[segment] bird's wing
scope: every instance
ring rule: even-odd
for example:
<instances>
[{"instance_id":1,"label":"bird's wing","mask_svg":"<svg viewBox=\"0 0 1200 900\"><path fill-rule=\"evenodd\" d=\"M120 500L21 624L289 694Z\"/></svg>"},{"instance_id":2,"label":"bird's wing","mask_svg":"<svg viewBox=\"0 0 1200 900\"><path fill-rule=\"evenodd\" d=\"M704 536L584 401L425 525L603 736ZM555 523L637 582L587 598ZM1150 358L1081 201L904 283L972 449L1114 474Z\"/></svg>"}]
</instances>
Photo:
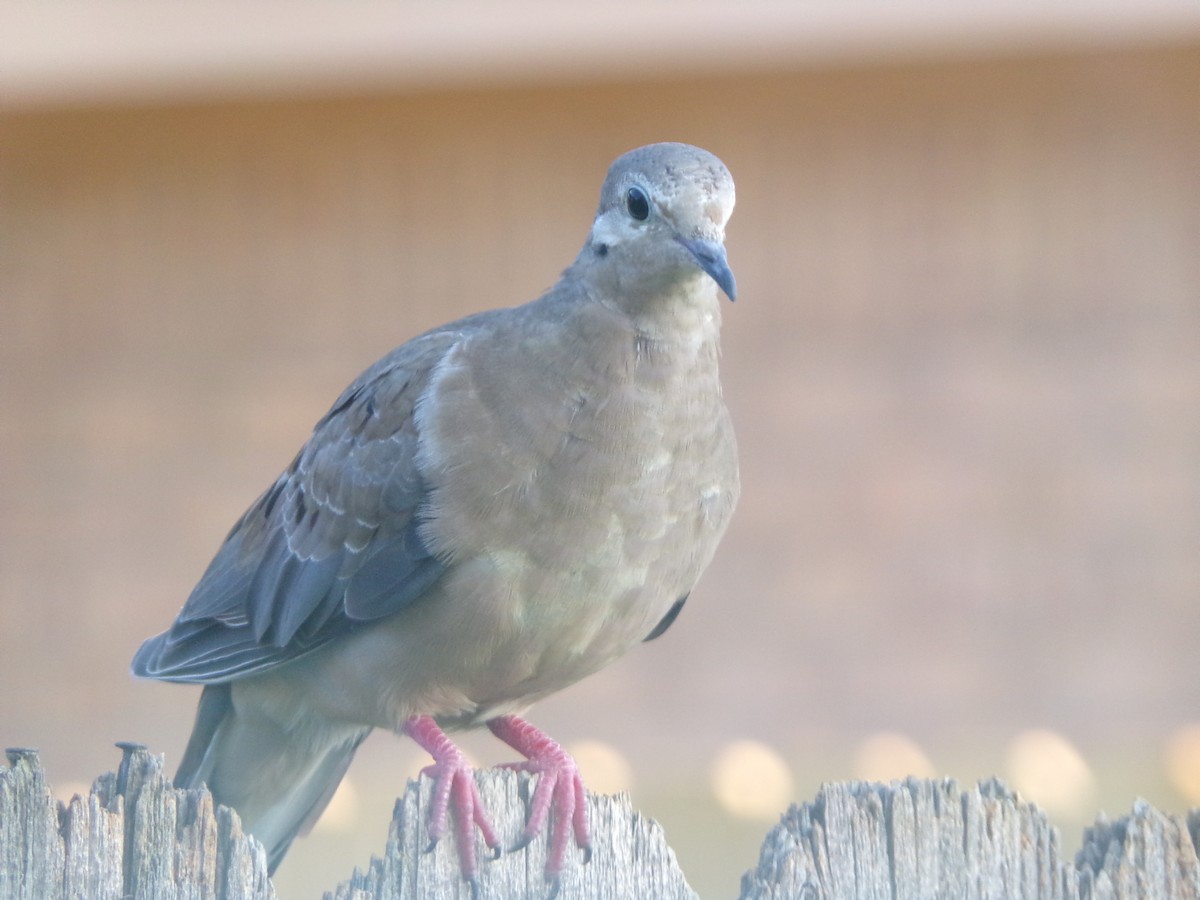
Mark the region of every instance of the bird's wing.
<instances>
[{"instance_id":1,"label":"bird's wing","mask_svg":"<svg viewBox=\"0 0 1200 900\"><path fill-rule=\"evenodd\" d=\"M441 576L446 564L428 549L419 532L426 489L417 464L418 434L413 411L427 388L433 368L470 330L470 319L409 341L371 367L340 396L291 465L237 522L169 630L145 642L132 661L136 675L173 681L216 683L275 667L307 653L366 623L400 610L422 595Z\"/></svg>"}]
</instances>

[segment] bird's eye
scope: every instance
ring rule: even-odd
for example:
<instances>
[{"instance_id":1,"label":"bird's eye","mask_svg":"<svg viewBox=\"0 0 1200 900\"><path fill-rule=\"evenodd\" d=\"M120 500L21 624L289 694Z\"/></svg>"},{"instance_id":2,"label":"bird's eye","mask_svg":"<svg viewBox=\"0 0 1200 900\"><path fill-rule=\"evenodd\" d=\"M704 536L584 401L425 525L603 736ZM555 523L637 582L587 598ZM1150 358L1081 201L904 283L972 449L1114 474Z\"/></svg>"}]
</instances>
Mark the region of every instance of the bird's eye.
<instances>
[{"instance_id":1,"label":"bird's eye","mask_svg":"<svg viewBox=\"0 0 1200 900\"><path fill-rule=\"evenodd\" d=\"M643 221L648 218L650 211L650 207L648 198L644 190L636 186L630 188L627 193L626 200L627 210L632 218L639 221Z\"/></svg>"}]
</instances>

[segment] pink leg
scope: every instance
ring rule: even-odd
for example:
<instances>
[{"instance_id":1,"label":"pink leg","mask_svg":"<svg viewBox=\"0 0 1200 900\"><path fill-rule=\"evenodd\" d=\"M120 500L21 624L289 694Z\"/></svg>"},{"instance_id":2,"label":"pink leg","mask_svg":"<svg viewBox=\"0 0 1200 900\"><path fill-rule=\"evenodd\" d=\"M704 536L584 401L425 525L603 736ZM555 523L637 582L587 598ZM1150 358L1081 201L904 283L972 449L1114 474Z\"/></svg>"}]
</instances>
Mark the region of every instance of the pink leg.
<instances>
[{"instance_id":1,"label":"pink leg","mask_svg":"<svg viewBox=\"0 0 1200 900\"><path fill-rule=\"evenodd\" d=\"M487 846L498 856L500 845L494 830L484 811L470 764L430 716L414 716L405 723L402 729L433 757L435 763L421 772L435 780L428 826L431 839L430 850L445 835L451 804L453 808L461 869L464 878L471 884L473 897L478 894L477 867L473 826L477 826Z\"/></svg>"},{"instance_id":2,"label":"pink leg","mask_svg":"<svg viewBox=\"0 0 1200 900\"><path fill-rule=\"evenodd\" d=\"M513 764L509 766L539 775L532 800L529 817L516 849L526 845L546 826L553 808L553 821L551 825L546 877L557 886L563 868L568 842L572 832L577 845L584 850L584 863L591 859L591 842L587 816L585 789L575 762L559 744L531 724L515 716L504 716L488 721L488 726L495 735L527 758L526 762Z\"/></svg>"}]
</instances>

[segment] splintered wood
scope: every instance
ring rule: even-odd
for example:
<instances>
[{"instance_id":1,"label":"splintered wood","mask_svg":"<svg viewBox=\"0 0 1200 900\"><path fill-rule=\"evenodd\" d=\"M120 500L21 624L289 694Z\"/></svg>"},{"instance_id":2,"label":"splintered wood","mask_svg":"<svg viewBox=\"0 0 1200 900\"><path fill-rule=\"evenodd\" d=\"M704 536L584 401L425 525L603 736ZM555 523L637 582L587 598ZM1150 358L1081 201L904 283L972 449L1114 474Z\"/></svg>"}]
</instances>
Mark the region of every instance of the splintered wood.
<instances>
[{"instance_id":1,"label":"splintered wood","mask_svg":"<svg viewBox=\"0 0 1200 900\"><path fill-rule=\"evenodd\" d=\"M1111 822L1102 816L1089 830L1073 864L1062 859L1058 832L1041 812L994 779L963 791L953 780L910 780L888 784L846 783L826 785L813 802L791 807L764 839L758 865L742 877L741 900L1200 900L1200 811L1168 816L1140 800L1129 814ZM34 750L9 750L7 768L0 767L0 900L270 900L275 897L262 845L243 832L236 813L214 805L207 790L175 790L163 773L162 759L137 745L124 745L119 771L98 777L89 794L56 804ZM562 876L560 898L694 898L659 825L634 811L627 796L588 796L594 851L591 863L571 862ZM328 900L446 900L472 897L472 887L461 878L452 836L431 850L427 822L431 785L423 778L398 799L384 854L325 895ZM485 898L546 897L544 834L523 849L509 851L481 866L478 895ZM478 772L480 793L501 835L518 835L528 811L531 777L504 769Z\"/></svg>"}]
</instances>

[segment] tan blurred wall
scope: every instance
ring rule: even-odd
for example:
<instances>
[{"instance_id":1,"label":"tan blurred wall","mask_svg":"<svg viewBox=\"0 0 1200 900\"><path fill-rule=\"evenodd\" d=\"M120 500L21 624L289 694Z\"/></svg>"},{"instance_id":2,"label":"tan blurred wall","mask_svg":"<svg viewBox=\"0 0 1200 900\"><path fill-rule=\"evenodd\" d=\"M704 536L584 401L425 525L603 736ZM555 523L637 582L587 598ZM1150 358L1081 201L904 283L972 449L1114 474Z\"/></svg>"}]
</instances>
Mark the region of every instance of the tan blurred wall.
<instances>
[{"instance_id":1,"label":"tan blurred wall","mask_svg":"<svg viewBox=\"0 0 1200 900\"><path fill-rule=\"evenodd\" d=\"M546 705L541 721L570 736L605 736L653 773L666 753L693 753L681 771L698 770L721 740L751 734L785 750L887 727L915 733L930 746L992 743L1029 722L1061 727L1089 747L1145 743L1140 764L1154 767L1162 734L1200 716L1200 567L1200 426L1200 45L1076 55L790 72L705 81L367 96L292 102L34 111L0 117L0 743L42 745L53 778L84 779L112 765L111 740L140 739L177 756L191 721L193 694L182 688L132 683L124 667L141 638L166 626L231 522L287 461L339 388L383 351L432 324L485 307L524 301L549 284L583 242L605 166L621 150L656 139L693 141L721 154L736 176L739 200L728 240L741 298L726 310L725 373L743 450L745 498L732 534L673 636Z\"/></svg>"}]
</instances>

